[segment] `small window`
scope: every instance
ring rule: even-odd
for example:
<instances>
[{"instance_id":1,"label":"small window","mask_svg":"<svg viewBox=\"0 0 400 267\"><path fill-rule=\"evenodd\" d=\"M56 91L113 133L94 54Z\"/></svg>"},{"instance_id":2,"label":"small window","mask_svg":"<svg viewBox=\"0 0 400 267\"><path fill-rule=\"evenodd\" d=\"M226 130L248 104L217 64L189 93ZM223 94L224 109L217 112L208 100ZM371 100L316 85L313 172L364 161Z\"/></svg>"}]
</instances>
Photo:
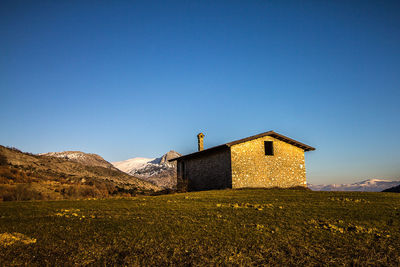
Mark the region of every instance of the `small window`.
<instances>
[{"instance_id":1,"label":"small window","mask_svg":"<svg viewBox=\"0 0 400 267\"><path fill-rule=\"evenodd\" d=\"M264 141L265 151L265 155L274 155L273 146L273 142L271 141Z\"/></svg>"}]
</instances>

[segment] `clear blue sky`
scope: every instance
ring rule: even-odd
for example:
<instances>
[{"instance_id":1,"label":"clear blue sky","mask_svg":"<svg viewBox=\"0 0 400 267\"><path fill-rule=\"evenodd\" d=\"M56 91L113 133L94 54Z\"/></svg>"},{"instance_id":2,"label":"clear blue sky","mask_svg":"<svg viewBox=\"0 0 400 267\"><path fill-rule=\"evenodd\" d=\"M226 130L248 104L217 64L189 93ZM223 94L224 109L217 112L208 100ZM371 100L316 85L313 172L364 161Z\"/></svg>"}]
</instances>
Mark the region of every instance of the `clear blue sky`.
<instances>
[{"instance_id":1,"label":"clear blue sky","mask_svg":"<svg viewBox=\"0 0 400 267\"><path fill-rule=\"evenodd\" d=\"M109 161L117 161L137 156L156 157L172 149L182 153L188 153L196 150L196 133L205 132L205 146L209 147L269 130L275 131L316 147L316 151L306 153L308 181L312 183L351 182L369 178L400 179L400 1L139 1L4 1L0 3L0 144L35 153L52 151L77 150L99 154Z\"/></svg>"}]
</instances>

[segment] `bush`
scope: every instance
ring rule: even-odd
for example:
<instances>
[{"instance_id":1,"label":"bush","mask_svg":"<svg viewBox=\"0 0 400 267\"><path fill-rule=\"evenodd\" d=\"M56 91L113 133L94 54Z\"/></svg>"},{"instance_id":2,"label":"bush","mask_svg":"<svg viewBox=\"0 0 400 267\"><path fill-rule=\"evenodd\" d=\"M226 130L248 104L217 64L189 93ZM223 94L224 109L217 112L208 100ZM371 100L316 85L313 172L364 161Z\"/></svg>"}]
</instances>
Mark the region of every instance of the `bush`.
<instances>
[{"instance_id":1,"label":"bush","mask_svg":"<svg viewBox=\"0 0 400 267\"><path fill-rule=\"evenodd\" d=\"M5 155L1 154L0 155L0 166L4 166L8 165L7 157Z\"/></svg>"},{"instance_id":2,"label":"bush","mask_svg":"<svg viewBox=\"0 0 400 267\"><path fill-rule=\"evenodd\" d=\"M105 198L109 196L109 191L106 185L101 183L93 183L95 184L91 186L89 185L81 185L83 184L70 185L66 187L61 190L61 194L66 198L72 198L70 199L79 198Z\"/></svg>"},{"instance_id":3,"label":"bush","mask_svg":"<svg viewBox=\"0 0 400 267\"><path fill-rule=\"evenodd\" d=\"M14 167L10 166L1 166L0 164L0 182L3 183L28 183L32 181L32 178L27 176L25 172Z\"/></svg>"},{"instance_id":4,"label":"bush","mask_svg":"<svg viewBox=\"0 0 400 267\"><path fill-rule=\"evenodd\" d=\"M17 148L13 147L11 147L7 146L7 148L13 151L21 153L23 152Z\"/></svg>"},{"instance_id":5,"label":"bush","mask_svg":"<svg viewBox=\"0 0 400 267\"><path fill-rule=\"evenodd\" d=\"M28 184L19 184L15 185L0 185L0 198L4 201L16 201L35 200L43 200L44 196L39 192L38 192L31 188L32 187Z\"/></svg>"}]
</instances>

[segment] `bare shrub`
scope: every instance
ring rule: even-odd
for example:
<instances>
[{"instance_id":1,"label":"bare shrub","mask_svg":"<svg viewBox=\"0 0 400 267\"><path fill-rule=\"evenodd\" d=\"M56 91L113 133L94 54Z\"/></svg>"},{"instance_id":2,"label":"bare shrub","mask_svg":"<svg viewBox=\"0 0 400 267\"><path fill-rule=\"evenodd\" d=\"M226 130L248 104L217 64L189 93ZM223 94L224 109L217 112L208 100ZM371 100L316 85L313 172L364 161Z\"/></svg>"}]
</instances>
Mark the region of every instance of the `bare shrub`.
<instances>
[{"instance_id":1,"label":"bare shrub","mask_svg":"<svg viewBox=\"0 0 400 267\"><path fill-rule=\"evenodd\" d=\"M109 196L109 191L106 184L100 183L95 183L92 185L85 185L81 184L69 185L60 191L62 195L66 198L74 199L79 198L105 198Z\"/></svg>"},{"instance_id":2,"label":"bare shrub","mask_svg":"<svg viewBox=\"0 0 400 267\"><path fill-rule=\"evenodd\" d=\"M1 154L0 155L0 166L4 166L8 165L7 157L5 155Z\"/></svg>"},{"instance_id":3,"label":"bare shrub","mask_svg":"<svg viewBox=\"0 0 400 267\"><path fill-rule=\"evenodd\" d=\"M39 192L38 192L31 188L32 187L28 184L19 184L15 185L0 185L0 198L1 198L5 201L16 201L35 200L43 200L45 197Z\"/></svg>"},{"instance_id":4,"label":"bare shrub","mask_svg":"<svg viewBox=\"0 0 400 267\"><path fill-rule=\"evenodd\" d=\"M24 170L20 170L11 166L1 166L0 164L0 179L1 183L28 183L32 181L32 178L27 176L27 175Z\"/></svg>"},{"instance_id":5,"label":"bare shrub","mask_svg":"<svg viewBox=\"0 0 400 267\"><path fill-rule=\"evenodd\" d=\"M21 153L23 152L17 148L13 147L11 147L7 146L7 148L13 151Z\"/></svg>"}]
</instances>

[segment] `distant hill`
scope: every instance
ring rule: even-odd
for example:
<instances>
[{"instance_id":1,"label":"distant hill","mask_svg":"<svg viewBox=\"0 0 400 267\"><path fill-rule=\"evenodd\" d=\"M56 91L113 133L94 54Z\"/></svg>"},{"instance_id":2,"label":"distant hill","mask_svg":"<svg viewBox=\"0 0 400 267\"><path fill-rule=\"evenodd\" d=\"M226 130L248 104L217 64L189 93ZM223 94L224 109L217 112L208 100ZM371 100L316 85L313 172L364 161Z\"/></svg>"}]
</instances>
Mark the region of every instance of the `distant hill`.
<instances>
[{"instance_id":1,"label":"distant hill","mask_svg":"<svg viewBox=\"0 0 400 267\"><path fill-rule=\"evenodd\" d=\"M393 187L383 190L382 192L389 192L400 193L400 185Z\"/></svg>"},{"instance_id":2,"label":"distant hill","mask_svg":"<svg viewBox=\"0 0 400 267\"><path fill-rule=\"evenodd\" d=\"M316 185L308 184L308 188L314 191L356 191L375 192L379 192L386 189L400 185L400 181L394 181L379 179L371 179L359 182L350 184L332 184Z\"/></svg>"},{"instance_id":3,"label":"distant hill","mask_svg":"<svg viewBox=\"0 0 400 267\"><path fill-rule=\"evenodd\" d=\"M159 191L160 187L123 172L115 168L109 163L97 155L80 152L68 152L56 153L54 157L49 154L43 155L36 155L22 152L17 149L0 146L0 199L9 200L40 199L56 199L71 198L94 197L107 197L111 195L135 194L146 191ZM31 195L28 197L21 197L21 195ZM66 153L63 157L61 153Z\"/></svg>"},{"instance_id":4,"label":"distant hill","mask_svg":"<svg viewBox=\"0 0 400 267\"><path fill-rule=\"evenodd\" d=\"M181 154L172 150L160 157L156 158L146 158L140 157L132 158L127 160L116 162L111 162L115 167L124 172L142 179L153 183L163 188L173 189L176 188L176 162L168 162L168 160L181 156Z\"/></svg>"},{"instance_id":5,"label":"distant hill","mask_svg":"<svg viewBox=\"0 0 400 267\"><path fill-rule=\"evenodd\" d=\"M56 157L71 160L89 166L98 166L115 170L119 170L118 169L114 167L111 163L105 160L100 156L96 154L86 153L79 151L66 151L62 152L52 152L39 154L39 155Z\"/></svg>"}]
</instances>

